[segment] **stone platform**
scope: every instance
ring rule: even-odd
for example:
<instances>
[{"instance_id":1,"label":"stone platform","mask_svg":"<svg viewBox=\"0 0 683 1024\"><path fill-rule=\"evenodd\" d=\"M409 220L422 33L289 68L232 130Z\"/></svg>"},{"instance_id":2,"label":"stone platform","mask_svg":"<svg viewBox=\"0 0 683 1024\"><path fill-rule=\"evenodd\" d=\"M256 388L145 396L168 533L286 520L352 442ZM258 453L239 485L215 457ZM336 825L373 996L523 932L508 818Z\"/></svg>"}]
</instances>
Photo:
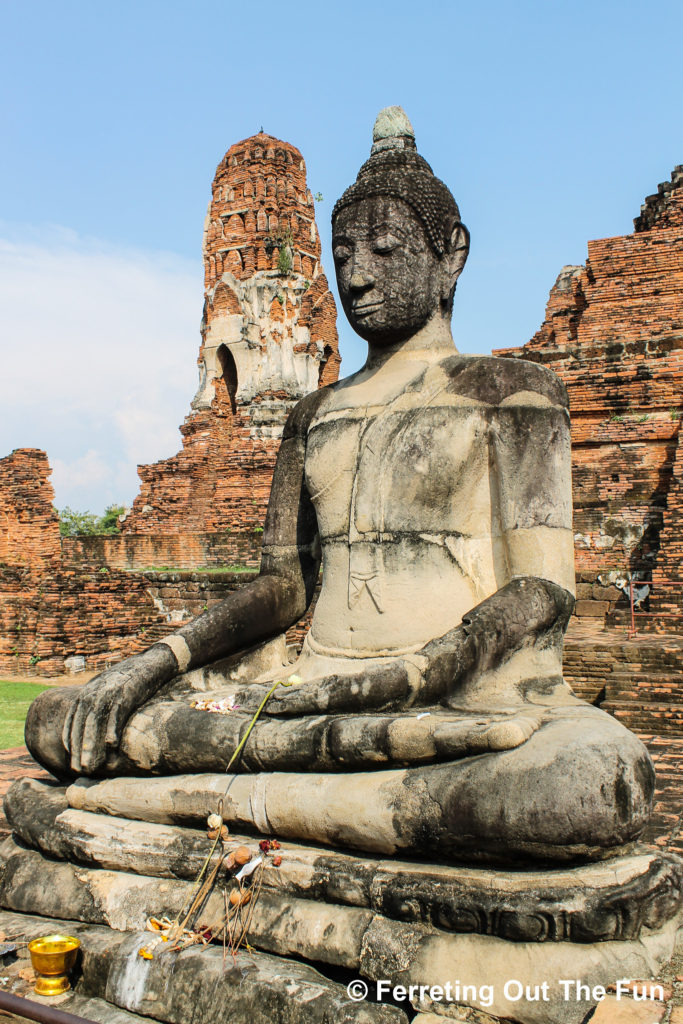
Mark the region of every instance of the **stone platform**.
<instances>
[{"instance_id":1,"label":"stone platform","mask_svg":"<svg viewBox=\"0 0 683 1024\"><path fill-rule=\"evenodd\" d=\"M5 806L16 835L3 843L0 928L11 938L53 930L57 921L78 919L82 935L98 965L83 973L82 994L107 999L122 1009L172 1024L181 1023L173 998L187 1009L194 972L205 976L205 986L219 988L218 1002L234 1021L261 1020L246 1012L251 1000L266 1006L261 988L323 986L327 995L317 1005L308 995L292 1020L318 1022L330 1019L403 1023L395 1007L349 1004L334 974L341 970L347 978L363 978L372 986L383 979L414 989L412 1010L438 1010L456 1018L462 1007L454 998L437 1006L418 987L443 986L448 982L491 986L491 995L471 994L461 1001L491 1014L528 1024L581 1024L592 1004L588 997L566 1002L557 986L560 978L581 978L587 985L606 985L622 977L649 977L672 953L680 908L683 865L678 858L643 848L580 867L549 870L495 870L366 856L293 842L283 844L280 865L266 859L249 929L249 943L256 950L247 984L249 1001L238 1005L225 977L220 948L183 951L175 968L165 951L151 968L140 966L139 947L161 938L143 930L150 916L176 918L191 892L192 882L207 852L206 834L198 829L94 813L73 806L76 791L30 778L12 788ZM195 930L217 934L233 880L222 874L194 924ZM517 1001L505 995L505 982L519 977L532 987L550 981L549 1001ZM287 1024L293 1011L278 1004L282 991L272 995L268 1021ZM236 835L227 843L227 852L246 844L258 856L258 836ZM161 996L170 978L187 986L172 996Z\"/></svg>"},{"instance_id":2,"label":"stone platform","mask_svg":"<svg viewBox=\"0 0 683 1024\"><path fill-rule=\"evenodd\" d=\"M638 732L639 737L647 746L656 770L656 787L653 814L641 841L646 845L683 855L683 736L657 735L646 732ZM0 751L0 840L6 838L11 831L2 807L2 800L13 781L23 778L50 779L51 775L39 766L24 747Z\"/></svg>"},{"instance_id":3,"label":"stone platform","mask_svg":"<svg viewBox=\"0 0 683 1024\"><path fill-rule=\"evenodd\" d=\"M401 887L395 878L388 886L386 876L383 885L379 883L380 875L372 875L371 862L361 856L347 857L345 871L330 851L325 851L327 868L313 873L304 848L288 842L283 852L283 863L279 871L269 867L270 875L275 877L269 890L264 884L261 903L263 927L259 930L270 935L271 948L279 951L277 943L282 941L282 929L278 940L273 939L273 921L290 920L290 944L292 940L291 918L288 912L283 912L283 902L294 900L295 904L308 903L310 909L317 905L307 897L338 900L343 889L349 892L353 886L352 902L344 908L358 914L375 915L384 908L384 913L400 913L404 918L404 941L427 921L429 927L443 928L443 920L438 917L437 904L421 904L417 914L415 905L400 907ZM641 733L641 737L647 745L654 762L657 773L657 786L653 816L643 839L643 847L653 851L683 853L683 812L680 795L683 790L683 738L671 736L656 736ZM144 870L149 872L149 882L153 879L151 891L145 885L146 893L143 901L136 908L137 917L126 922L111 920L114 927L144 927L143 914L159 912L160 896L168 882L187 885L187 879L198 870L202 853L206 848L205 836L194 832L195 843L187 843L193 830L179 829L183 834L182 846L184 865L181 871L177 869L179 857L169 857L169 847L161 858L156 854L157 868L152 867L149 860L154 861L154 843L147 842L147 858ZM125 865L112 850L112 845L102 833L98 843L97 836L86 832L80 835L78 860L91 862L91 867L84 873L81 867L78 888L82 894L92 887L83 884L87 876L99 871L111 881L114 875L126 876L127 872L119 870ZM80 991L65 1008L96 1021L100 1020L109 1024L131 1024L139 1019L134 1010L117 1008L94 995L84 993ZM347 954L350 943L346 930L339 932L335 943L327 939L326 944L332 955L337 951L337 964L316 962L310 969L320 971L325 983L336 984L342 987L334 990L340 999L344 999L346 982L358 973L353 968L344 966L340 958ZM0 754L0 786L5 791L12 781L21 776L48 779L48 775L34 763L24 748L14 751L5 751ZM674 1022L676 1012L683 1019L683 985L676 985L676 976L683 976L683 951L656 976L664 980L666 996L675 1015L670 1018ZM56 923L52 916L69 918L73 912L66 908L73 881L73 876L65 889L58 885L64 896L51 908L45 905L46 918L40 920L39 930L44 934L54 929ZM638 1008L649 1008L650 1004L637 1004L629 1000L618 1007L613 999L597 1006L603 1020L618 1024L620 1017L616 1014L631 1012ZM509 902L504 909L505 913L497 917L497 927L509 927L513 921L518 930L524 923L524 916L519 914L520 907L514 908ZM487 1011L467 1011L463 1008L451 1008L455 1020L475 1020L467 1014L480 1013L477 1024L483 1021L495 1021L496 1017L480 1016ZM0 985L16 992L16 984L23 987L25 994L30 995L30 987L3 968L0 975L7 975L7 982ZM101 929L109 914L102 894L98 898L100 908L94 918L101 923L95 927ZM402 1024L411 1018L414 1010L408 1003L400 1011L400 1016L386 1019ZM630 977L651 977L656 971L641 968L630 973ZM663 1006L652 1005L652 1021L663 1019ZM45 894L50 892L50 888L41 884L41 875L37 874L34 886ZM124 831L139 828L139 824L131 822L120 822ZM628 976L622 960L615 971L615 976ZM347 1005L346 1010L351 1013L360 1013L366 1003L359 1007L354 1004ZM9 825L0 821L0 829L4 828L5 837L9 834ZM122 834L119 843L113 845L114 850L121 850L124 844ZM491 962L490 954L482 952L482 963ZM463 968L459 967L456 977L466 981ZM532 926L535 919L533 915L526 918L526 928ZM13 915L12 920L26 922L24 915ZM461 891L461 911L467 910ZM353 1015L350 1020L374 1020ZM570 918L579 921L576 907ZM156 877L154 873L167 875L167 881ZM396 898L387 902L387 894L395 893ZM90 815L102 825L102 816ZM245 837L246 842L255 847L254 840ZM6 925L0 922L0 931L7 931ZM562 1024L569 1024L569 1018L560 1018ZM253 937L254 946L264 944ZM445 1006L433 1007L443 1013ZM67 865L61 864L58 868L69 870ZM84 928L83 923L73 927ZM253 954L258 958L266 954ZM469 913L472 908L470 895ZM138 877L139 884L145 880ZM149 825L143 830L148 833ZM97 846L100 852L98 861Z\"/></svg>"}]
</instances>

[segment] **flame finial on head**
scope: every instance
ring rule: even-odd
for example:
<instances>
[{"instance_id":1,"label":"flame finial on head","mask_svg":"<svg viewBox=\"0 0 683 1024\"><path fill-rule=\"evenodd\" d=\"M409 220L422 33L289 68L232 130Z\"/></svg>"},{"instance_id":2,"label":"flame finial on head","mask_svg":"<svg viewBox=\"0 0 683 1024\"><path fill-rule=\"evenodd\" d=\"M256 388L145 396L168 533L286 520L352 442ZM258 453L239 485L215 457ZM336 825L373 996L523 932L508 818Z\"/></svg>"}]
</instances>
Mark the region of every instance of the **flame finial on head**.
<instances>
[{"instance_id":1,"label":"flame finial on head","mask_svg":"<svg viewBox=\"0 0 683 1024\"><path fill-rule=\"evenodd\" d=\"M416 149L415 135L411 122L401 106L390 106L382 109L377 116L373 129L373 144L371 152L374 154L386 149Z\"/></svg>"}]
</instances>

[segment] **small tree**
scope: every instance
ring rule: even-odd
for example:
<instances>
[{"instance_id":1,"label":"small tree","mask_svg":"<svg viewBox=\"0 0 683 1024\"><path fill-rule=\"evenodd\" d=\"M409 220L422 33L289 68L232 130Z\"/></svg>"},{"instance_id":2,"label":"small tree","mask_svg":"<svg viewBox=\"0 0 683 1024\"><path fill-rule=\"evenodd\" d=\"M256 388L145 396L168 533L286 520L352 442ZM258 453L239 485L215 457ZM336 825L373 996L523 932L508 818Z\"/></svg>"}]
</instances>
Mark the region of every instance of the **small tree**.
<instances>
[{"instance_id":1,"label":"small tree","mask_svg":"<svg viewBox=\"0 0 683 1024\"><path fill-rule=\"evenodd\" d=\"M282 244L280 247L278 257L278 271L281 275L285 276L289 274L292 268L293 262L290 246L286 244Z\"/></svg>"},{"instance_id":2,"label":"small tree","mask_svg":"<svg viewBox=\"0 0 683 1024\"><path fill-rule=\"evenodd\" d=\"M119 532L119 518L127 512L127 507L117 504L112 504L106 508L103 515L99 520L99 526L98 533L107 534L114 534Z\"/></svg>"},{"instance_id":3,"label":"small tree","mask_svg":"<svg viewBox=\"0 0 683 1024\"><path fill-rule=\"evenodd\" d=\"M267 235L264 241L264 245L267 255L270 256L274 249L278 248L278 256L277 267L278 273L282 276L287 276L291 273L293 265L293 238L291 229L289 227L279 230L272 234Z\"/></svg>"},{"instance_id":4,"label":"small tree","mask_svg":"<svg viewBox=\"0 0 683 1024\"><path fill-rule=\"evenodd\" d=\"M61 510L57 510L59 517L59 527L61 536L75 536L92 535L97 533L98 516L88 511L81 512L73 509L68 506Z\"/></svg>"},{"instance_id":5,"label":"small tree","mask_svg":"<svg viewBox=\"0 0 683 1024\"><path fill-rule=\"evenodd\" d=\"M61 510L56 510L59 517L59 524L60 534L67 537L112 534L118 533L118 519L126 510L125 506L113 504L106 508L103 516L98 516L88 511L81 512L74 510L67 506Z\"/></svg>"}]
</instances>

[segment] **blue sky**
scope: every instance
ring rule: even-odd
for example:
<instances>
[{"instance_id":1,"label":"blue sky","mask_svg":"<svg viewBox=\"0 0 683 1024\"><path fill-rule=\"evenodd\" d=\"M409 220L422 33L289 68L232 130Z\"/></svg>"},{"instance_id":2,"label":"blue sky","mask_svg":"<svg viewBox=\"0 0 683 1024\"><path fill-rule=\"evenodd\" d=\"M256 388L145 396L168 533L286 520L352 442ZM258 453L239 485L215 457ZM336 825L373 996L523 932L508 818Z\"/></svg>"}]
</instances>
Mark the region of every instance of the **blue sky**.
<instances>
[{"instance_id":1,"label":"blue sky","mask_svg":"<svg viewBox=\"0 0 683 1024\"><path fill-rule=\"evenodd\" d=\"M373 118L384 105L402 104L415 126L418 148L453 191L472 234L471 256L459 284L454 317L455 343L466 353L525 343L541 323L548 291L563 265L585 261L587 239L628 233L643 201L683 158L683 4L664 1L655 7L642 2L394 3L220 2L15 2L0 4L0 335L2 346L0 456L21 445L46 448L53 467L57 504L100 511L109 501L131 501L137 490L135 464L171 455L181 446L178 430L194 392L202 299L201 234L213 173L227 147L261 128L296 145L306 158L310 188L325 197L317 208L325 268L331 273L329 221L331 207L368 155ZM344 374L362 363L363 344L339 321Z\"/></svg>"}]
</instances>

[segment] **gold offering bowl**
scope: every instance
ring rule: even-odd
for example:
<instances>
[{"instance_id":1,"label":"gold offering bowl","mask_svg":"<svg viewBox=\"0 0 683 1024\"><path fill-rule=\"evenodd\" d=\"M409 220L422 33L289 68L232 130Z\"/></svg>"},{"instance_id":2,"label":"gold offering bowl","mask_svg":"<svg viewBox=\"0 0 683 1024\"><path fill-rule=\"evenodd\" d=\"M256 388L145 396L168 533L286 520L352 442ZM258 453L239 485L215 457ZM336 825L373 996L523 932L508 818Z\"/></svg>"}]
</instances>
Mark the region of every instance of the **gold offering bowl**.
<instances>
[{"instance_id":1,"label":"gold offering bowl","mask_svg":"<svg viewBox=\"0 0 683 1024\"><path fill-rule=\"evenodd\" d=\"M36 994L47 996L54 996L69 991L70 985L68 974L74 967L80 942L78 938L57 934L31 940L28 945L32 965L38 976L35 987Z\"/></svg>"}]
</instances>

